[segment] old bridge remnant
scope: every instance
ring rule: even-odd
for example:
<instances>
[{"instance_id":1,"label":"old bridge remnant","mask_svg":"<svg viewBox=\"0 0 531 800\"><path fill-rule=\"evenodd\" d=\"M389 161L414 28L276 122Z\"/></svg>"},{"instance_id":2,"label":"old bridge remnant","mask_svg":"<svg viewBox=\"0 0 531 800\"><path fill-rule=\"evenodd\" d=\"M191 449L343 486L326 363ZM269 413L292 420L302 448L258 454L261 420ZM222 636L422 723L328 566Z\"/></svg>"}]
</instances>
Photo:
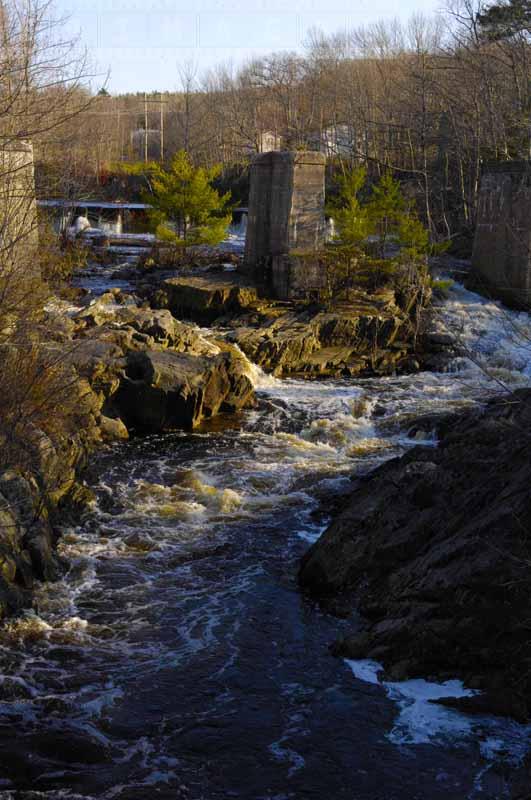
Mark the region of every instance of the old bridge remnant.
<instances>
[{"instance_id":1,"label":"old bridge remnant","mask_svg":"<svg viewBox=\"0 0 531 800\"><path fill-rule=\"evenodd\" d=\"M531 305L531 164L527 162L507 162L487 166L483 175L480 190L477 221L469 285L486 295L498 298L513 306L527 308Z\"/></svg>"},{"instance_id":2,"label":"old bridge remnant","mask_svg":"<svg viewBox=\"0 0 531 800\"><path fill-rule=\"evenodd\" d=\"M37 211L35 189L33 148L30 142L17 140L0 142L0 270L9 271L18 260L23 259L27 269L35 272L34 254L38 244Z\"/></svg>"},{"instance_id":3,"label":"old bridge remnant","mask_svg":"<svg viewBox=\"0 0 531 800\"><path fill-rule=\"evenodd\" d=\"M248 221L245 251L245 268L259 286L281 299L290 299L322 288L324 279L316 253L325 243L325 217L324 213L326 157L321 153L310 151L272 151L256 156L252 162Z\"/></svg>"}]
</instances>

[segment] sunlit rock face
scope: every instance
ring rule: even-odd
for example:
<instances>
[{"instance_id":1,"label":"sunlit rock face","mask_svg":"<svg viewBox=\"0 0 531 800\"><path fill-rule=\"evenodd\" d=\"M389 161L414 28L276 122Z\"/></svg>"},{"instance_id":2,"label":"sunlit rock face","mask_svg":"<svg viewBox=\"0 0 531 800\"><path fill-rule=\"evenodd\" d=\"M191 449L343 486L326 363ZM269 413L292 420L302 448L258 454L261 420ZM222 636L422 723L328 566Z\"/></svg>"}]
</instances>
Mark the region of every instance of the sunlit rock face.
<instances>
[{"instance_id":1,"label":"sunlit rock face","mask_svg":"<svg viewBox=\"0 0 531 800\"><path fill-rule=\"evenodd\" d=\"M531 298L531 168L528 162L509 162L489 166L482 179L479 201L478 216L474 245L472 270L469 283L472 287L489 296L497 297L514 306L528 308Z\"/></svg>"}]
</instances>

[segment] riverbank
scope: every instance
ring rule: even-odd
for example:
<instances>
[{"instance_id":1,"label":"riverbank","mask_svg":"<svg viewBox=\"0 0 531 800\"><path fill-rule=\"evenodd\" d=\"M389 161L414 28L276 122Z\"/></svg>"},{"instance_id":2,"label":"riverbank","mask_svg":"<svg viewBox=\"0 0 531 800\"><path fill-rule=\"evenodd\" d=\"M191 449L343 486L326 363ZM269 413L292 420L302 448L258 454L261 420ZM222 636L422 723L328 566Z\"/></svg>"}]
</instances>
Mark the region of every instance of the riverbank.
<instances>
[{"instance_id":1,"label":"riverbank","mask_svg":"<svg viewBox=\"0 0 531 800\"><path fill-rule=\"evenodd\" d=\"M333 645L335 654L352 659L369 659L383 663L389 680L429 677L437 681L460 677L469 688L482 690L481 694L448 703L479 713L497 713L512 716L522 721L529 719L531 690L530 587L528 530L530 517L528 435L531 421L531 390L520 390L475 409L432 424L437 432L438 447L416 447L401 458L388 462L358 484L346 499L344 508L303 560L299 578L302 587L313 596L362 613L363 620L356 623L356 632Z\"/></svg>"},{"instance_id":2,"label":"riverbank","mask_svg":"<svg viewBox=\"0 0 531 800\"><path fill-rule=\"evenodd\" d=\"M168 311L154 311L140 307L133 297L116 290L79 306L56 300L49 301L41 322L42 340L35 349L37 379L46 382L38 389L53 410L53 421L24 421L12 440L3 442L5 467L0 475L0 619L30 607L37 581L57 581L68 567L57 555L56 548L60 529L89 505L93 498L81 479L93 453L105 444L128 439L130 431L142 433L180 428L189 430L220 413L233 413L254 404L254 389L246 373L248 364L239 352L224 341L206 340L195 327L178 322Z\"/></svg>"}]
</instances>

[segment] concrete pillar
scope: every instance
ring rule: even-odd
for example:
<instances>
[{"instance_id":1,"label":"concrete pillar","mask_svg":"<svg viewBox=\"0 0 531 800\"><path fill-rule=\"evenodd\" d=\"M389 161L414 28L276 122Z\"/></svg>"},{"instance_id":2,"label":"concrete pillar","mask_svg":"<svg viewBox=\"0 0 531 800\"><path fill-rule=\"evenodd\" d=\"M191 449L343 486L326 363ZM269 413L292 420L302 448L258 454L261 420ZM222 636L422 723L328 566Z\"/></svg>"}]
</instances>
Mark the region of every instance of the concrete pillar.
<instances>
[{"instance_id":1,"label":"concrete pillar","mask_svg":"<svg viewBox=\"0 0 531 800\"><path fill-rule=\"evenodd\" d=\"M19 141L2 143L0 139L0 268L9 269L17 261L24 259L27 268L34 273L36 269L34 255L38 242L37 213L35 190L33 152L32 143Z\"/></svg>"},{"instance_id":2,"label":"concrete pillar","mask_svg":"<svg viewBox=\"0 0 531 800\"><path fill-rule=\"evenodd\" d=\"M466 284L486 295L498 298L513 306L527 308L531 305L531 164L527 162L507 162L486 167L482 178L479 198L477 224L474 243L471 274Z\"/></svg>"},{"instance_id":3,"label":"concrete pillar","mask_svg":"<svg viewBox=\"0 0 531 800\"><path fill-rule=\"evenodd\" d=\"M274 273L285 271L289 262L285 257L294 251L310 252L320 249L325 243L326 228L324 212L326 157L322 153L307 151L294 152L282 151L273 151L256 156L251 166L249 209L244 262L246 271L252 274L258 283L271 283L273 262L277 267ZM279 296L289 295L289 281L282 279L279 284Z\"/></svg>"}]
</instances>

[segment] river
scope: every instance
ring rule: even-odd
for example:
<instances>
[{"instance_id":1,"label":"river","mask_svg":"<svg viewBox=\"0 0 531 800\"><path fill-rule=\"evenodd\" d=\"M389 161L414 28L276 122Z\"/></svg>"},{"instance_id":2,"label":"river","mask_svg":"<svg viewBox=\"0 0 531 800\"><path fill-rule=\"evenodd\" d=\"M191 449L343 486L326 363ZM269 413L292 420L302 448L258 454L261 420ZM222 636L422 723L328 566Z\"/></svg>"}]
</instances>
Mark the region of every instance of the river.
<instances>
[{"instance_id":1,"label":"river","mask_svg":"<svg viewBox=\"0 0 531 800\"><path fill-rule=\"evenodd\" d=\"M531 318L477 297L456 285L438 312L441 329L451 329L470 354L457 357L446 372L353 381L313 383L270 378L249 363L259 399L258 407L234 418L221 418L195 433L170 432L107 447L94 460L86 478L97 499L79 525L65 528L58 548L70 566L60 583L39 586L34 609L0 633L0 798L186 799L319 800L454 800L509 797L510 779L528 745L530 729L507 720L472 717L428 704L431 696L467 691L455 681L442 688L424 681L381 685L370 662L351 663L331 656L328 646L354 623L325 613L300 593L295 580L300 557L324 528L335 499L350 487L352 478L416 444L437 446L431 430L411 431L415 416L468 405L509 387L530 385Z\"/></svg>"}]
</instances>

